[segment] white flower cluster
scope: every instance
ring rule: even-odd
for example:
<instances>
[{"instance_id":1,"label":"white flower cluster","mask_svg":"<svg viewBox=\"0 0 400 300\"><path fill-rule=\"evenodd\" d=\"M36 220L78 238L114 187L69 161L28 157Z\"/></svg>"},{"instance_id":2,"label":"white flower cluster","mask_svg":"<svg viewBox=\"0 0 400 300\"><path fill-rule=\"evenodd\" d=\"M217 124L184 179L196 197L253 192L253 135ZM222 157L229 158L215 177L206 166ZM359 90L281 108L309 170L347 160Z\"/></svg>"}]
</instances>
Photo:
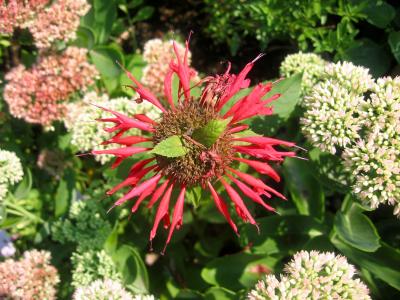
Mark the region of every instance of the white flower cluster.
<instances>
[{"instance_id":1,"label":"white flower cluster","mask_svg":"<svg viewBox=\"0 0 400 300\"><path fill-rule=\"evenodd\" d=\"M326 65L320 79L333 80L349 91L349 93L358 94L362 94L368 91L373 88L374 82L372 77L369 72L369 69L359 66L355 66L353 63L344 61L345 62L331 63Z\"/></svg>"},{"instance_id":2,"label":"white flower cluster","mask_svg":"<svg viewBox=\"0 0 400 300\"><path fill-rule=\"evenodd\" d=\"M344 148L352 142L360 137L359 132L362 126L363 120L358 113L360 106L364 105L365 101L362 95L353 94L339 83L333 80L326 80L313 87L312 93L304 98L304 105L306 110L301 121L303 133L314 145L325 151L335 154L339 148Z\"/></svg>"},{"instance_id":3,"label":"white flower cluster","mask_svg":"<svg viewBox=\"0 0 400 300\"><path fill-rule=\"evenodd\" d=\"M150 103L146 101L139 104L125 97L111 99L106 95L99 96L96 92L90 92L84 96L82 103L75 103L70 105L68 109L68 115L64 122L67 128L72 134L72 138L71 143L81 151L90 151L94 149L98 150L116 147L112 145L105 146L100 144L113 136L103 129L111 125L106 123L95 121L99 118L108 118L113 115L93 105L94 104L122 113L129 116L135 114L145 114L152 119L156 119L160 115L160 111ZM112 159L112 155L98 155L94 158L103 164ZM140 134L139 130L132 129L128 133L133 135Z\"/></svg>"},{"instance_id":4,"label":"white flower cluster","mask_svg":"<svg viewBox=\"0 0 400 300\"><path fill-rule=\"evenodd\" d=\"M388 77L378 79L372 90L372 92L361 113L362 118L365 119L365 137L356 141L353 146L345 149L343 155L346 167L353 174L355 181L353 188L354 193L364 202L374 209L378 207L380 203L384 203L394 206L394 214L400 217L400 77L392 78Z\"/></svg>"},{"instance_id":5,"label":"white flower cluster","mask_svg":"<svg viewBox=\"0 0 400 300\"><path fill-rule=\"evenodd\" d=\"M285 58L280 67L280 72L281 76L288 77L292 76L299 73L303 73L302 77L301 88L301 97L311 92L312 88L318 81L323 73L324 69L328 62L323 59L318 55L313 53L304 53L300 52L298 53L289 55Z\"/></svg>"},{"instance_id":6,"label":"white flower cluster","mask_svg":"<svg viewBox=\"0 0 400 300\"><path fill-rule=\"evenodd\" d=\"M303 105L305 112L301 122L303 132L310 142L325 151L335 154L339 149L344 148L359 137L359 131L362 127L365 120L359 113L366 104L364 93L372 89L374 83L367 69L348 62L332 64L326 65L324 71L321 75L320 80L304 98Z\"/></svg>"},{"instance_id":7,"label":"white flower cluster","mask_svg":"<svg viewBox=\"0 0 400 300\"><path fill-rule=\"evenodd\" d=\"M16 155L14 152L4 150L0 150L0 175L1 173L0 180L0 200L4 199L8 191L9 186L14 184L22 180L23 176L23 170L20 159Z\"/></svg>"},{"instance_id":8,"label":"white flower cluster","mask_svg":"<svg viewBox=\"0 0 400 300\"><path fill-rule=\"evenodd\" d=\"M365 284L358 279L353 278L356 273L354 266L350 265L345 257L331 253L320 253L317 251L302 251L295 254L293 259L285 267L285 274L281 274L278 279L275 275L267 275L265 279L258 282L255 287L248 295L248 299L253 300L289 300L320 299L365 300L370 299L369 291Z\"/></svg>"},{"instance_id":9,"label":"white flower cluster","mask_svg":"<svg viewBox=\"0 0 400 300\"><path fill-rule=\"evenodd\" d=\"M97 280L86 286L78 287L73 296L73 300L133 300L132 296L129 292L125 290L121 283L119 281L108 279L103 280Z\"/></svg>"}]
</instances>

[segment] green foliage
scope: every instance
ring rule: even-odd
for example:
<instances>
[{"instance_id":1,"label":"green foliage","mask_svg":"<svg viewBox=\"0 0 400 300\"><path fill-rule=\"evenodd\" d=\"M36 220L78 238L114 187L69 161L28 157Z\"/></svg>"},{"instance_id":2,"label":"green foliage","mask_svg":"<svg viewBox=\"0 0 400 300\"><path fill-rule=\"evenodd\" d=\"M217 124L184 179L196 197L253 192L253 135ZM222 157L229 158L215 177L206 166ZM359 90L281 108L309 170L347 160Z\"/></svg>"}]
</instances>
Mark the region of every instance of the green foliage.
<instances>
[{"instance_id":1,"label":"green foliage","mask_svg":"<svg viewBox=\"0 0 400 300\"><path fill-rule=\"evenodd\" d=\"M153 294L160 299L245 299L249 289L268 273L280 273L288 258L300 250L333 251L348 258L370 289L374 299L397 299L400 289L400 253L399 222L385 206L372 211L360 204L350 192L353 178L346 170L340 157L309 146L301 132L299 120L304 112L300 106L302 74L279 80L264 99L279 93L280 97L272 102L273 114L246 121L250 129L234 135L241 136L270 136L293 142L304 149L276 147L280 151L296 151L296 156L270 165L282 176L279 184L262 175L260 179L286 196L287 200L263 197L277 212L267 211L243 195L234 183L233 188L239 192L259 227L260 231L236 217L236 209L219 183L212 182L238 227L240 236L236 236L218 210L208 190L200 186L186 188L182 228L176 230L164 255L159 255L169 232L160 225L152 246L147 242L159 202L150 210L146 208L148 197L133 215L131 209L138 197L106 212L131 186L106 198L105 192L126 178L132 165L145 156L138 155L124 161L118 169L111 170L109 165L100 165L90 156L76 157L77 149L71 145L71 137L61 123L55 123L52 132L12 117L2 95L6 82L4 76L15 65L13 53L27 67L36 62L38 54L28 33L22 32L11 36L0 36L0 146L16 152L23 163L25 176L22 181L11 189L4 201L0 203L0 227L16 238L17 255L30 248L46 249L52 252L53 261L61 276L58 299L70 299L74 288L104 277L117 280L133 293ZM207 18L193 22L208 22L206 32L218 43L227 43L232 54L245 50L255 55L270 45L289 46L290 52L298 50L319 52L325 59L341 60L346 59L368 67L375 76L386 74L393 65L400 63L400 36L399 5L393 1L354 0L349 1L319 0L280 1L272 0L238 1L234 0L220 1L204 0ZM136 98L136 93L125 86L133 84L117 61L139 80L146 66L141 53L143 43L169 14L169 5L152 6L152 2L140 0L91 0L91 10L82 19L73 44L88 50L88 57L101 76L90 89L116 97L125 95ZM215 119L192 133L192 138L209 149L226 129L230 120ZM157 143L151 153L169 158L182 156L187 153L185 137L175 135ZM37 165L42 149L50 149L61 153L56 162L63 165L58 172L51 173ZM193 49L192 61L203 79L202 71L210 67L203 65L206 49ZM251 89L243 89L224 106L224 112ZM254 175L254 169L233 161L234 167ZM174 189L169 209L172 218L178 192ZM173 77L173 98L178 99L178 79ZM253 48L246 38L256 38L260 47ZM286 54L286 48L271 48L281 57ZM197 98L203 86L199 85L190 91ZM60 44L50 51L62 51L67 45ZM201 41L202 33L197 31L193 38ZM189 4L182 2L182 11ZM232 70L240 67L234 64ZM167 27L174 23L166 22Z\"/></svg>"},{"instance_id":2,"label":"green foliage","mask_svg":"<svg viewBox=\"0 0 400 300\"><path fill-rule=\"evenodd\" d=\"M194 130L192 135L193 139L199 142L208 148L212 146L217 140L225 130L231 119L227 118L229 119L222 119L212 120L205 125L204 127L200 128Z\"/></svg>"},{"instance_id":3,"label":"green foliage","mask_svg":"<svg viewBox=\"0 0 400 300\"><path fill-rule=\"evenodd\" d=\"M285 1L273 0L239 1L232 0L226 1L219 1L205 0L206 10L211 16L209 23L206 30L217 43L227 43L233 55L244 46L245 37L256 38L263 49L276 40L294 41L300 50L320 53L329 52L337 59L350 59L367 67L371 67L374 74L380 76L386 72L390 66L391 57L387 46L382 47L382 36L389 37L389 42L394 56L398 57L393 47L396 25L396 8L387 1L363 0L342 1L330 0L326 1L316 0ZM374 40L363 41L360 29L367 25L375 27Z\"/></svg>"},{"instance_id":4,"label":"green foliage","mask_svg":"<svg viewBox=\"0 0 400 300\"><path fill-rule=\"evenodd\" d=\"M184 156L187 152L188 151L185 147L182 137L175 135L169 137L155 145L153 149L152 148L151 153L167 157L177 157Z\"/></svg>"}]
</instances>

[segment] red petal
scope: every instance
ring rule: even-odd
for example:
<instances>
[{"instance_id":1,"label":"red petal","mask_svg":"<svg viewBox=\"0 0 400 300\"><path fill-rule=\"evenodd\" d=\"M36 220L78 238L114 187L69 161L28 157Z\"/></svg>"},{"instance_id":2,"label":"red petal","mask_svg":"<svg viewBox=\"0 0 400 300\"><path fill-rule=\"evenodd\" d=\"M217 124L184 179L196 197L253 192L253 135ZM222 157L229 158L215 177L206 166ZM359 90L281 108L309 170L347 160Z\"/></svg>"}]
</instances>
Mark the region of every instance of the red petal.
<instances>
[{"instance_id":1,"label":"red petal","mask_svg":"<svg viewBox=\"0 0 400 300\"><path fill-rule=\"evenodd\" d=\"M222 178L220 178L221 183L222 183L226 190L229 196L234 203L238 212L239 216L244 220L249 220L251 224L255 225L258 229L258 226L254 219L251 215L243 201L239 194Z\"/></svg>"},{"instance_id":2,"label":"red petal","mask_svg":"<svg viewBox=\"0 0 400 300\"><path fill-rule=\"evenodd\" d=\"M150 241L151 239L152 241L156 234L158 226L161 220L166 218L169 214L169 211L168 213L170 199L173 187L173 184L171 184L162 198L157 210L154 224L152 229L150 233Z\"/></svg>"},{"instance_id":3,"label":"red petal","mask_svg":"<svg viewBox=\"0 0 400 300\"><path fill-rule=\"evenodd\" d=\"M177 199L174 209L172 220L172 224L169 231L168 237L165 244L164 251L165 251L167 245L170 241L173 233L175 229L179 229L182 224L183 214L184 200L185 196L186 188L187 187L183 186Z\"/></svg>"},{"instance_id":4,"label":"red petal","mask_svg":"<svg viewBox=\"0 0 400 300\"><path fill-rule=\"evenodd\" d=\"M265 174L269 176L277 182L281 181L280 180L280 176L278 174L271 166L264 162L256 161L240 158L236 157L238 158L233 158L236 160L247 164L258 172L262 174Z\"/></svg>"},{"instance_id":5,"label":"red petal","mask_svg":"<svg viewBox=\"0 0 400 300\"><path fill-rule=\"evenodd\" d=\"M130 199L139 195L148 188L155 182L158 182L160 179L162 175L160 174L157 175L143 182L139 185L133 188L132 190L122 197L115 202L115 205L120 205Z\"/></svg>"},{"instance_id":6,"label":"red petal","mask_svg":"<svg viewBox=\"0 0 400 300\"><path fill-rule=\"evenodd\" d=\"M261 205L268 210L273 211L275 211L276 210L272 207L266 204L258 194L246 185L235 178L229 174L226 175L239 187L239 188L244 194L255 202Z\"/></svg>"},{"instance_id":7,"label":"red petal","mask_svg":"<svg viewBox=\"0 0 400 300\"><path fill-rule=\"evenodd\" d=\"M132 155L150 150L152 148L132 147L126 147L122 148L111 149L99 150L94 150L93 149L92 154L111 154L116 156L119 157L125 158Z\"/></svg>"},{"instance_id":8,"label":"red petal","mask_svg":"<svg viewBox=\"0 0 400 300\"><path fill-rule=\"evenodd\" d=\"M295 143L267 137L259 136L253 136L249 137L238 137L233 139L236 140L250 143L260 145L282 145L292 147L296 144Z\"/></svg>"},{"instance_id":9,"label":"red petal","mask_svg":"<svg viewBox=\"0 0 400 300\"><path fill-rule=\"evenodd\" d=\"M217 207L220 212L225 218L236 234L238 234L237 226L235 224L232 220L229 213L226 205L224 201L222 200L213 187L210 182L208 182L208 186L210 190L215 203Z\"/></svg>"},{"instance_id":10,"label":"red petal","mask_svg":"<svg viewBox=\"0 0 400 300\"><path fill-rule=\"evenodd\" d=\"M169 180L166 180L155 192L152 197L147 206L149 208L150 208L157 202L160 197L164 192L169 182Z\"/></svg>"},{"instance_id":11,"label":"red petal","mask_svg":"<svg viewBox=\"0 0 400 300\"><path fill-rule=\"evenodd\" d=\"M174 71L170 69L167 73L164 80L164 93L168 102L173 109L174 106L173 98L172 95L172 78Z\"/></svg>"},{"instance_id":12,"label":"red petal","mask_svg":"<svg viewBox=\"0 0 400 300\"><path fill-rule=\"evenodd\" d=\"M136 85L137 87L132 86L128 86L137 92L140 95L141 99L146 100L154 105L160 109L161 111L166 112L165 108L164 108L154 94L152 94L149 90L145 89L141 83L127 70L121 65L120 66L125 72L129 79L133 81Z\"/></svg>"},{"instance_id":13,"label":"red petal","mask_svg":"<svg viewBox=\"0 0 400 300\"><path fill-rule=\"evenodd\" d=\"M156 181L140 195L140 196L133 207L132 206L131 212L134 213L136 212L139 206L145 198L151 194L154 190L156 187L158 183L158 181Z\"/></svg>"},{"instance_id":14,"label":"red petal","mask_svg":"<svg viewBox=\"0 0 400 300\"><path fill-rule=\"evenodd\" d=\"M134 117L134 118L142 122L147 123L154 125L158 124L150 118L144 114L136 114L132 116Z\"/></svg>"}]
</instances>

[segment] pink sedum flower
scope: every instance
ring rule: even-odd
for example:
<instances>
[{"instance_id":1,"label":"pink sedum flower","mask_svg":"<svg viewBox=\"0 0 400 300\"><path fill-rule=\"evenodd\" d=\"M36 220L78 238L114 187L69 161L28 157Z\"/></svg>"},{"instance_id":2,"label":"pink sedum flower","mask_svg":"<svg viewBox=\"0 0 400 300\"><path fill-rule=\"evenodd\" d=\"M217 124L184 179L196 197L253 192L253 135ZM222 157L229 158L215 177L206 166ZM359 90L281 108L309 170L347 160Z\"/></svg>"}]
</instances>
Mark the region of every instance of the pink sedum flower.
<instances>
[{"instance_id":1,"label":"pink sedum flower","mask_svg":"<svg viewBox=\"0 0 400 300\"><path fill-rule=\"evenodd\" d=\"M36 13L43 9L51 0L0 0L0 34L12 34L15 27L19 27L24 28L28 26L34 20Z\"/></svg>"},{"instance_id":2,"label":"pink sedum flower","mask_svg":"<svg viewBox=\"0 0 400 300\"><path fill-rule=\"evenodd\" d=\"M117 166L125 159L139 153L147 153L149 157L134 164L125 180L107 192L108 196L127 186L130 190L113 205L117 206L133 201L132 213L136 212L145 199L149 199L147 207L158 206L153 227L150 233L150 242L155 238L159 224L163 221L164 227L169 230L165 246L169 243L174 231L182 226L186 189L199 185L210 192L217 208L237 234L238 230L228 211L227 203L217 192L215 185L219 182L226 191L240 218L257 226L257 223L246 206L239 192L268 210L274 209L264 202L263 196L270 197L274 195L284 198L282 194L267 185L260 179L235 169L233 165L237 162L246 164L259 173L267 175L276 181L280 179L275 170L270 166L270 162L282 162L286 156L295 156L294 152L279 151L276 146L294 146L294 143L256 135L248 136L242 134L249 127L241 122L252 117L272 114L272 108L267 106L280 95L262 99L273 88L271 83L259 84L223 113L222 109L240 90L249 87L250 80L245 78L261 55L247 64L239 74L230 74L230 68L222 75L207 77L200 97L193 97L191 93L190 80L194 75L188 64L188 41L184 55L180 55L177 47L174 42L175 61L171 60L168 71L164 79L164 103L139 82L129 72L128 75L135 85L130 87L137 92L142 100L150 102L163 112L158 120L153 120L144 115L127 116L118 112L110 111L115 117L98 120L104 122L110 122L115 124L105 130L116 135L107 142L121 146L113 149L91 151L95 154L111 154L117 156L113 167ZM186 150L185 154L177 157L169 157L151 153L152 148L174 136L179 136ZM221 133L209 144L202 142L201 132L209 124L226 124ZM179 78L179 99L172 99L172 78L173 74ZM138 136L121 136L130 128L137 128L146 133L145 138ZM172 213L169 207L173 204L172 191L177 190L177 196ZM153 146L138 146L137 144L150 141Z\"/></svg>"},{"instance_id":3,"label":"pink sedum flower","mask_svg":"<svg viewBox=\"0 0 400 300\"><path fill-rule=\"evenodd\" d=\"M89 11L90 7L86 1L87 0L59 0L50 6L40 11L32 25L29 29L33 36L35 41L35 45L39 48L48 48L56 41L62 41L67 42L76 38L76 30L78 29L80 21L80 17L85 15Z\"/></svg>"},{"instance_id":4,"label":"pink sedum flower","mask_svg":"<svg viewBox=\"0 0 400 300\"><path fill-rule=\"evenodd\" d=\"M30 123L42 124L44 126L50 126L53 121L62 119L66 112L66 105L69 99L74 93L86 90L86 88L94 83L94 80L98 75L97 71L94 66L88 63L86 56L87 50L74 47L69 47L61 55L52 55L41 58L38 63L30 69L26 69L24 66L20 65L11 70L5 77L8 82L4 90L4 98L8 104L11 114L17 118L21 118Z\"/></svg>"},{"instance_id":5,"label":"pink sedum flower","mask_svg":"<svg viewBox=\"0 0 400 300\"><path fill-rule=\"evenodd\" d=\"M32 300L47 299L49 300L56 299L56 287L59 282L58 270L50 264L51 256L49 252L35 250L25 251L22 258L18 261L10 259L5 260L4 262L0 263L0 299L11 299Z\"/></svg>"},{"instance_id":6,"label":"pink sedum flower","mask_svg":"<svg viewBox=\"0 0 400 300\"><path fill-rule=\"evenodd\" d=\"M0 33L9 35L12 34L15 28L19 28L28 29L33 36L35 44L39 49L50 48L55 41L62 41L67 42L76 38L76 30L78 29L81 17L87 13L90 7L86 0L58 0L54 1L46 0L7 0L9 1L0 0Z\"/></svg>"}]
</instances>

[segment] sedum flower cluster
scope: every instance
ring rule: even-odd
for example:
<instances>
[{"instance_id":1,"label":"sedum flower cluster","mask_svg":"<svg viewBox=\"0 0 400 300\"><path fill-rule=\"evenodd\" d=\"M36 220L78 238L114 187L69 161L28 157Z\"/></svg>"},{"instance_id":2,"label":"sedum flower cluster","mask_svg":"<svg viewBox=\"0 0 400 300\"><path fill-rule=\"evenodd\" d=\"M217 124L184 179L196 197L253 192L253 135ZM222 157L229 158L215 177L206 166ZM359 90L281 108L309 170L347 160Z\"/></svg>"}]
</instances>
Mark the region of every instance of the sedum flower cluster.
<instances>
[{"instance_id":1,"label":"sedum flower cluster","mask_svg":"<svg viewBox=\"0 0 400 300\"><path fill-rule=\"evenodd\" d=\"M99 279L109 279L119 281L122 279L120 274L117 270L115 265L112 259L104 250L92 249L84 251L80 249L72 254L71 261L73 266L72 281L72 286L77 288L83 286L88 286L92 282Z\"/></svg>"},{"instance_id":2,"label":"sedum flower cluster","mask_svg":"<svg viewBox=\"0 0 400 300\"><path fill-rule=\"evenodd\" d=\"M318 81L320 77L324 70L324 67L329 63L318 55L313 53L304 53L300 52L298 53L289 55L285 58L280 67L280 72L281 76L288 77L292 76L299 73L303 73L302 77L301 88L301 97L310 93L313 87Z\"/></svg>"},{"instance_id":3,"label":"sedum flower cluster","mask_svg":"<svg viewBox=\"0 0 400 300\"><path fill-rule=\"evenodd\" d=\"M19 261L8 259L0 264L0 299L7 299L36 300L46 299L51 300L56 298L56 286L59 282L58 272L50 263L51 257L50 253L45 251L31 250L24 253L22 258Z\"/></svg>"},{"instance_id":4,"label":"sedum flower cluster","mask_svg":"<svg viewBox=\"0 0 400 300\"><path fill-rule=\"evenodd\" d=\"M119 281L108 279L102 280L97 280L93 282L86 286L82 286L77 288L73 296L73 300L155 300L155 297L151 295L136 295L134 296L125 289Z\"/></svg>"},{"instance_id":5,"label":"sedum flower cluster","mask_svg":"<svg viewBox=\"0 0 400 300\"><path fill-rule=\"evenodd\" d=\"M58 0L54 1L44 0L10 0L10 1L0 1L0 33L7 34L12 34L15 28L28 29L32 34L36 46L41 49L51 47L54 42L59 41L67 42L76 38L76 31L79 26L80 21L80 17L84 16L89 10L90 6L86 0Z\"/></svg>"},{"instance_id":6,"label":"sedum flower cluster","mask_svg":"<svg viewBox=\"0 0 400 300\"><path fill-rule=\"evenodd\" d=\"M374 81L366 68L356 66L348 62L328 63L319 77L317 82L304 97L302 104L305 110L304 115L301 121L303 133L312 144L324 151L342 155L347 172L351 174L353 193L357 195L360 200L374 209L382 203L394 206L394 213L400 217L400 77L393 78L389 77L381 78ZM285 65L283 69L288 69Z\"/></svg>"},{"instance_id":7,"label":"sedum flower cluster","mask_svg":"<svg viewBox=\"0 0 400 300\"><path fill-rule=\"evenodd\" d=\"M57 221L52 228L52 233L53 239L62 243L70 242L77 244L81 251L85 251L89 249L101 249L108 236L112 230L111 224L105 219L103 211L96 202L95 200L81 200L79 201L74 201L70 208L68 218L62 221Z\"/></svg>"},{"instance_id":8,"label":"sedum flower cluster","mask_svg":"<svg viewBox=\"0 0 400 300\"><path fill-rule=\"evenodd\" d=\"M338 82L334 80L328 80L315 85L310 95L305 97L303 103L306 110L302 119L301 118L302 129L305 135L314 145L323 150L330 153L335 154L339 149L347 146L360 137L359 132L362 126L363 120L358 112L360 106L364 105L364 99L362 95L353 94Z\"/></svg>"},{"instance_id":9,"label":"sedum flower cluster","mask_svg":"<svg viewBox=\"0 0 400 300\"><path fill-rule=\"evenodd\" d=\"M53 121L62 119L66 112L66 105L68 101L75 93L86 90L88 86L92 85L98 73L94 66L88 63L86 55L88 50L74 47L69 47L61 54L54 54L43 57L30 69L26 69L22 64L11 70L5 77L8 81L4 90L4 98L8 104L11 114L17 118L21 118L30 123L42 124L44 126L50 126Z\"/></svg>"},{"instance_id":10,"label":"sedum flower cluster","mask_svg":"<svg viewBox=\"0 0 400 300\"><path fill-rule=\"evenodd\" d=\"M12 185L22 180L23 176L23 170L20 159L18 158L14 152L3 150L0 149L0 175L1 173L0 180L0 201L4 199L8 191L10 185Z\"/></svg>"},{"instance_id":11,"label":"sedum flower cluster","mask_svg":"<svg viewBox=\"0 0 400 300\"><path fill-rule=\"evenodd\" d=\"M175 60L173 41L172 40L164 41L157 38L147 41L144 46L143 57L147 64L147 65L143 70L142 82L153 92L158 95L164 94L164 79L167 74L169 70L169 65L171 61ZM185 47L179 43L175 42L175 46L179 54L183 56L185 51ZM191 60L191 53L189 50L188 55L188 63L190 66ZM197 74L195 70L191 69L194 74Z\"/></svg>"},{"instance_id":12,"label":"sedum flower cluster","mask_svg":"<svg viewBox=\"0 0 400 300\"><path fill-rule=\"evenodd\" d=\"M331 253L320 253L317 251L302 251L295 254L293 258L285 267L285 274L281 274L278 278L274 275L267 275L265 279L258 282L255 287L248 295L248 299L253 300L283 300L324 299L363 300L371 299L369 295L369 291L365 284L358 279L354 278L356 272L355 267L348 263L345 257Z\"/></svg>"},{"instance_id":13,"label":"sedum flower cluster","mask_svg":"<svg viewBox=\"0 0 400 300\"><path fill-rule=\"evenodd\" d=\"M111 99L105 94L100 96L95 92L89 92L84 97L82 103L71 103L68 108L69 111L65 120L65 124L67 128L72 134L72 138L71 143L81 151L89 151L95 148L100 149L109 149L116 146L110 145L102 145L102 142L112 137L112 134L104 130L108 126L103 123L100 127L96 119L109 117L113 115L94 106L93 104L112 110L116 110L127 115L141 114L145 113L153 118L158 118L160 111L149 103L145 102L139 104L125 97ZM96 156L95 159L104 164L112 159L112 155L106 155L102 156ZM132 135L140 134L140 129L134 129L129 131Z\"/></svg>"},{"instance_id":14,"label":"sedum flower cluster","mask_svg":"<svg viewBox=\"0 0 400 300\"><path fill-rule=\"evenodd\" d=\"M384 203L394 206L394 214L400 217L400 77L392 78L388 77L378 79L372 90L369 100L365 105L361 114L365 121L365 137L356 141L352 146L344 150L343 157L345 161L345 165L355 178L355 183L353 187L354 192L364 202L374 209L378 207L380 203Z\"/></svg>"},{"instance_id":15,"label":"sedum flower cluster","mask_svg":"<svg viewBox=\"0 0 400 300\"><path fill-rule=\"evenodd\" d=\"M360 137L359 132L363 125L364 119L360 114L360 110L365 104L366 100L364 94L371 89L374 83L368 69L346 62L340 63L325 65L324 71L320 76L320 80L304 98L303 105L305 112L301 121L303 133L313 144L323 150L335 154L338 150L347 146L353 141Z\"/></svg>"},{"instance_id":16,"label":"sedum flower cluster","mask_svg":"<svg viewBox=\"0 0 400 300\"><path fill-rule=\"evenodd\" d=\"M108 279L102 280L97 280L93 282L86 286L82 286L77 288L73 296L73 300L133 300L133 296L127 291L125 289L119 281Z\"/></svg>"},{"instance_id":17,"label":"sedum flower cluster","mask_svg":"<svg viewBox=\"0 0 400 300\"><path fill-rule=\"evenodd\" d=\"M6 1L0 1L0 34L12 34L15 27L19 27L24 28L28 26L34 20L36 13L43 9L51 0L10 0Z\"/></svg>"}]
</instances>

